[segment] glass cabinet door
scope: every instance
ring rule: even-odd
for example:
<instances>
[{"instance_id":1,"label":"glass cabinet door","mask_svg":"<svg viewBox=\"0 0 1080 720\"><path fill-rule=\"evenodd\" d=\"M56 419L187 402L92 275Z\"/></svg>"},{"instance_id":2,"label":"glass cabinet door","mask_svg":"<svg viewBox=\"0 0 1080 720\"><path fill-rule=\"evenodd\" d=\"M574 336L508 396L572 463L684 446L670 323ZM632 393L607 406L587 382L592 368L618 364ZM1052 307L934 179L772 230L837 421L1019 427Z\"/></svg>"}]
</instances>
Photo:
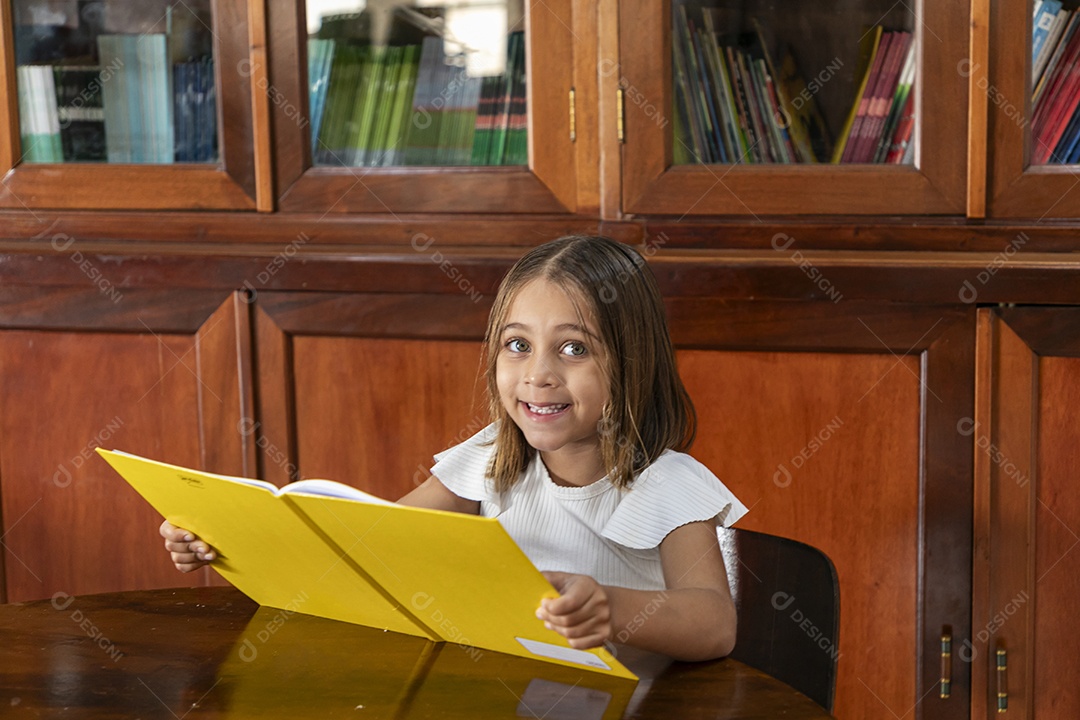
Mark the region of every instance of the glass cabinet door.
<instances>
[{"instance_id":1,"label":"glass cabinet door","mask_svg":"<svg viewBox=\"0 0 1080 720\"><path fill-rule=\"evenodd\" d=\"M278 3L271 6L271 21L276 29L289 24L290 38L273 52L273 74L282 98L274 113L278 161L279 204L282 210L389 213L408 212L564 212L573 209L573 147L569 126L570 61L574 39L570 26L569 3L547 3L542 7L527 6L524 0L416 0L401 2L308 0L297 13Z\"/></svg>"},{"instance_id":2,"label":"glass cabinet door","mask_svg":"<svg viewBox=\"0 0 1080 720\"><path fill-rule=\"evenodd\" d=\"M966 79L956 68L967 55L967 3L936 3L933 8L878 0L847 0L837 3L725 0L674 0L661 6L639 0L621 2L621 85L625 118L623 204L628 212L666 215L887 214L963 214L966 162Z\"/></svg>"},{"instance_id":3,"label":"glass cabinet door","mask_svg":"<svg viewBox=\"0 0 1080 720\"><path fill-rule=\"evenodd\" d=\"M988 213L992 216L1018 218L1080 218L1080 194L1075 189L1077 167L1080 163L1080 82L1074 68L1080 58L1080 14L1076 0L1018 0L991 4L990 47L994 62L977 78L985 96L977 100L987 103L989 150Z\"/></svg>"},{"instance_id":4,"label":"glass cabinet door","mask_svg":"<svg viewBox=\"0 0 1080 720\"><path fill-rule=\"evenodd\" d=\"M0 157L12 172L0 197L3 206L41 208L251 208L254 204L250 84L242 70L249 46L247 3L200 0L172 4L166 0L12 0L0 10L11 44L4 60L15 68L6 75L9 109ZM229 117L227 133L218 118Z\"/></svg>"}]
</instances>

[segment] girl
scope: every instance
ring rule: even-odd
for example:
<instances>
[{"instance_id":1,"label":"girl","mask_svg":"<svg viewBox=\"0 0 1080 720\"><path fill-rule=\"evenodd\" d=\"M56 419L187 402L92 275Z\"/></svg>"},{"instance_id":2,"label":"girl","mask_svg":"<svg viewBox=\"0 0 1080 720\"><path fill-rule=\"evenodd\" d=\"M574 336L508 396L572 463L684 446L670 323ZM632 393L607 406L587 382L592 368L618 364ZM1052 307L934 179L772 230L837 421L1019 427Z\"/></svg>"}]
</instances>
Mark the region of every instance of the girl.
<instances>
[{"instance_id":1,"label":"girl","mask_svg":"<svg viewBox=\"0 0 1080 720\"><path fill-rule=\"evenodd\" d=\"M747 510L710 471L685 453L695 434L694 410L677 372L660 293L643 258L630 248L607 238L572 236L541 245L522 257L503 280L491 311L485 338L486 374L492 424L468 440L436 456L429 479L399 500L402 504L496 517L561 595L541 602L536 615L578 649L617 641L684 660L702 660L728 655L735 642L735 611L716 534L717 521L729 526ZM161 531L176 567L187 573L215 559L214 550L185 530L163 523Z\"/></svg>"}]
</instances>

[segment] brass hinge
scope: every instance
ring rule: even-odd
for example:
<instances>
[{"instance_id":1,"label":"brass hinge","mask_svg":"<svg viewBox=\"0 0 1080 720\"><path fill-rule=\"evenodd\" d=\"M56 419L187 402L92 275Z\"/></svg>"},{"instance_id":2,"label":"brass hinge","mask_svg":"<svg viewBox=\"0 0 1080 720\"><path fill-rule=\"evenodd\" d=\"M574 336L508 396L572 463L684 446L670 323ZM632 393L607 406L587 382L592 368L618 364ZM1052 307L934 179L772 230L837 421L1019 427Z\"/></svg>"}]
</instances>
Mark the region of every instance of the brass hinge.
<instances>
[{"instance_id":1,"label":"brass hinge","mask_svg":"<svg viewBox=\"0 0 1080 720\"><path fill-rule=\"evenodd\" d=\"M572 87L569 91L569 134L571 142L576 142L576 114L575 93L575 89Z\"/></svg>"},{"instance_id":2,"label":"brass hinge","mask_svg":"<svg viewBox=\"0 0 1080 720\"><path fill-rule=\"evenodd\" d=\"M624 89L620 86L617 90L617 138L620 143L625 143L625 114Z\"/></svg>"}]
</instances>

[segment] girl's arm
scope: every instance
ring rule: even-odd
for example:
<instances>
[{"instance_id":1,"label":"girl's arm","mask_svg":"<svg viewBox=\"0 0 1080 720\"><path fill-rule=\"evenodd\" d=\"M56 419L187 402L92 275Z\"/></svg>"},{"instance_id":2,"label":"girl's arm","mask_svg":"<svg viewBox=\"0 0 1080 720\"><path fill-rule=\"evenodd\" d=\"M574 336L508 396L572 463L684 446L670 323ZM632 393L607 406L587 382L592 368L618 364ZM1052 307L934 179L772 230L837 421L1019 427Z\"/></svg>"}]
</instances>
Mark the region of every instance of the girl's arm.
<instances>
[{"instance_id":1,"label":"girl's arm","mask_svg":"<svg viewBox=\"0 0 1080 720\"><path fill-rule=\"evenodd\" d=\"M715 528L711 522L693 522L673 530L661 543L660 552L667 590L645 591L599 585L592 577L563 573L544 573L561 594L558 599L544 600L537 614L550 627L566 637L574 648L590 648L612 641L667 655L679 660L696 661L726 656L734 646L736 634L736 615Z\"/></svg>"},{"instance_id":2,"label":"girl's arm","mask_svg":"<svg viewBox=\"0 0 1080 720\"><path fill-rule=\"evenodd\" d=\"M453 493L440 481L435 476L431 476L422 484L398 500L398 504L416 507L449 511L475 515L479 514L480 502L465 499Z\"/></svg>"}]
</instances>

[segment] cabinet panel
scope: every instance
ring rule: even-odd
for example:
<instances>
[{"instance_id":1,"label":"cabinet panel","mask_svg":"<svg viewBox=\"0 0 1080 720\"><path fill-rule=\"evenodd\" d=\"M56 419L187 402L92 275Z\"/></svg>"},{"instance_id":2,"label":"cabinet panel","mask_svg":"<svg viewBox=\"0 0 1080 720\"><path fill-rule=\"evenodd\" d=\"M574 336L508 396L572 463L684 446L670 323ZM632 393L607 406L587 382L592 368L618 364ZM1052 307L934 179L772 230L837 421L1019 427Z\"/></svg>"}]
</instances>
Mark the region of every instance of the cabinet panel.
<instances>
[{"instance_id":1,"label":"cabinet panel","mask_svg":"<svg viewBox=\"0 0 1080 720\"><path fill-rule=\"evenodd\" d=\"M720 475L751 510L739 526L805 541L823 550L835 563L841 587L840 646L821 649L840 657L835 712L838 717L904 716L921 693L916 693L916 620L919 544L919 450L920 376L917 358L854 354L718 352L699 350L681 352L678 365L697 408L700 427L694 455Z\"/></svg>"},{"instance_id":2,"label":"cabinet panel","mask_svg":"<svg viewBox=\"0 0 1080 720\"><path fill-rule=\"evenodd\" d=\"M975 585L972 643L962 657L973 664L973 717L998 717L999 692L1006 692L1007 712L1021 718L1065 718L1080 713L1080 698L1069 681L1080 672L1080 644L1074 634L1061 630L1072 614L1080 587L1080 563L1075 550L1080 541L1080 508L1074 488L1075 471L1080 465L1073 410L1080 399L1080 347L1075 330L1080 313L1074 308L1019 308L1000 311L983 310L980 318L978 412L969 432L975 437L977 503ZM1003 650L1007 664L1006 681L999 686L996 655Z\"/></svg>"},{"instance_id":3,"label":"cabinet panel","mask_svg":"<svg viewBox=\"0 0 1080 720\"><path fill-rule=\"evenodd\" d=\"M89 3L66 1L43 3L30 1L0 4L0 43L5 71L0 72L0 96L8 98L0 118L0 166L7 175L0 191L0 207L19 209L254 209L256 192L255 131L252 108L254 84L261 77L250 58L250 47L264 43L250 34L249 3L239 0L205 0L189 5L144 0L135 7L111 0ZM59 112L67 102L73 120ZM79 142L72 140L81 126Z\"/></svg>"},{"instance_id":4,"label":"cabinet panel","mask_svg":"<svg viewBox=\"0 0 1080 720\"><path fill-rule=\"evenodd\" d=\"M374 160L367 151L368 141L360 138L369 123L368 138L376 136L378 120L360 120L345 143L351 150L344 153L327 145L325 128L341 124L340 113L335 114L333 66L323 115L318 115L318 93L309 93L309 67L319 62L318 45L309 45L308 26L303 4L275 0L269 4L271 73L274 86L275 176L279 209L298 212L350 212L392 214L413 212L564 213L577 210L576 152L571 130L570 91L573 86L575 53L592 51L593 46L576 33L571 0L524 5L524 24L516 23L511 32L525 30L523 43L528 67L525 94L527 113L527 149L515 154L517 167L496 167L465 163L435 153L421 154L407 161L388 161L382 146ZM444 109L459 105L462 83L443 71L426 82L422 65L400 126L431 134ZM378 36L379 13L365 13L371 28L358 17L348 41L337 36L335 52L357 46L356 37ZM396 16L393 32L416 32ZM327 121L313 141L311 123ZM391 37L391 45L405 46L405 39ZM366 40L358 45L361 53L369 50ZM358 107L372 98L361 96ZM320 41L331 31L320 31Z\"/></svg>"},{"instance_id":5,"label":"cabinet panel","mask_svg":"<svg viewBox=\"0 0 1080 720\"><path fill-rule=\"evenodd\" d=\"M491 298L480 295L413 295L265 292L258 295L256 322L258 349L260 419L259 434L261 477L282 485L298 478L323 477L349 483L380 496L396 499L424 480L433 454L480 431L487 415L479 363L482 337Z\"/></svg>"},{"instance_id":6,"label":"cabinet panel","mask_svg":"<svg viewBox=\"0 0 1080 720\"><path fill-rule=\"evenodd\" d=\"M480 343L368 338L295 337L293 343L298 462L300 477L327 477L352 484L368 492L394 500L426 480L435 453L465 440L488 424L483 379L477 375Z\"/></svg>"},{"instance_id":7,"label":"cabinet panel","mask_svg":"<svg viewBox=\"0 0 1080 720\"><path fill-rule=\"evenodd\" d=\"M762 216L780 214L963 214L965 201L967 79L956 69L967 57L968 3L926 3L907 19L916 46L917 76L915 115L917 148L913 166L807 164L803 165L694 164L676 165L673 151L675 118L669 116L674 100L670 4L638 1L620 3L621 85L627 90L623 179L623 209L633 214ZM838 23L851 22L878 7L877 22L881 22L896 5L855 2L822 7L799 5L793 25L834 12ZM850 44L825 53L832 63L803 70L828 97L833 90L818 78L823 72L834 85L856 73L856 48ZM815 33L801 40L812 45L820 41ZM720 27L718 35L738 31L739 27ZM742 7L730 15L742 17ZM753 12L768 13L768 7Z\"/></svg>"},{"instance_id":8,"label":"cabinet panel","mask_svg":"<svg viewBox=\"0 0 1080 720\"><path fill-rule=\"evenodd\" d=\"M984 93L971 101L987 104L988 154L988 186L987 209L990 216L1016 218L1080 218L1080 203L1075 187L1075 165L1060 164L1064 160L1056 143L1048 142L1043 130L1047 125L1058 126L1062 134L1070 132L1067 108L1075 109L1076 88L1048 86L1045 95L1064 115L1056 122L1043 122L1036 113L1040 106L1034 99L1038 85L1033 72L1033 11L1041 2L990 2L990 68L972 65L970 74ZM1065 2L1062 12L1067 14L1075 10L1077 3ZM1069 62L1059 62L1059 66L1070 67ZM1069 35L1066 27L1061 37Z\"/></svg>"},{"instance_id":9,"label":"cabinet panel","mask_svg":"<svg viewBox=\"0 0 1080 720\"><path fill-rule=\"evenodd\" d=\"M253 466L245 458L246 437L238 427L243 414L251 415L250 389L241 369L246 360L236 339L246 324L243 304L219 293L128 292L116 303L93 290L80 298L83 312L103 311L103 304L122 304L127 315L114 317L108 328L79 329L76 314L61 315L66 305L61 301L50 307L47 297L37 294L33 304L50 316L28 323L10 288L0 309L0 320L8 329L0 330L0 460L7 600L11 601L47 598L58 592L73 594L212 583L209 569L188 577L178 574L161 548L158 514L92 451L100 445L218 472L244 474ZM171 321L151 310L167 304L176 310ZM199 318L193 326L186 313Z\"/></svg>"}]
</instances>

